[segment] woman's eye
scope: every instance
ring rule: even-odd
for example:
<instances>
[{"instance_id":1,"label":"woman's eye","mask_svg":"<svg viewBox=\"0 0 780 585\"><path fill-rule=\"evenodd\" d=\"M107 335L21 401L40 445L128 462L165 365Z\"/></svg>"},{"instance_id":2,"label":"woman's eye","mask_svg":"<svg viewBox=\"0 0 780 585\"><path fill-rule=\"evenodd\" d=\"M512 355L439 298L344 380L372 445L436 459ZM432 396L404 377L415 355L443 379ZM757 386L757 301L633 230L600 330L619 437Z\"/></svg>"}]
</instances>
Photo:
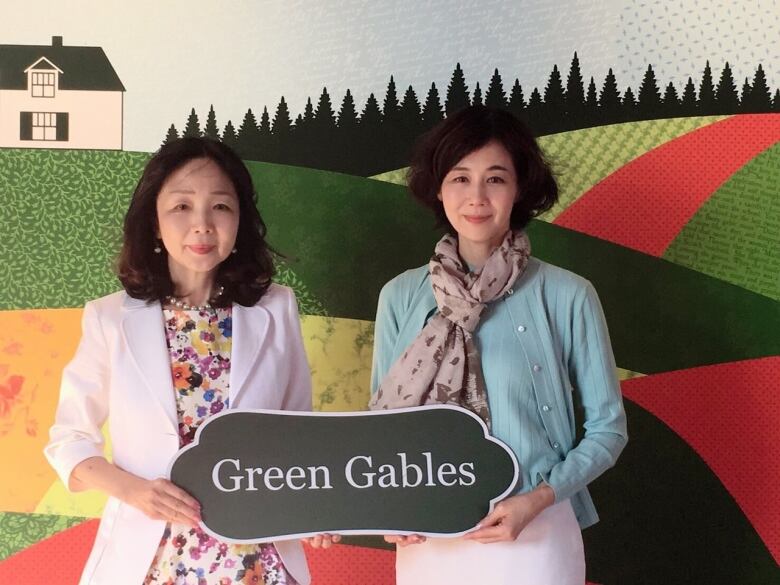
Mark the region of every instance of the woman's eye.
<instances>
[{"instance_id":1,"label":"woman's eye","mask_svg":"<svg viewBox=\"0 0 780 585\"><path fill-rule=\"evenodd\" d=\"M457 176L452 179L452 182L459 183L463 183L468 182L468 178L464 176Z\"/></svg>"},{"instance_id":2,"label":"woman's eye","mask_svg":"<svg viewBox=\"0 0 780 585\"><path fill-rule=\"evenodd\" d=\"M229 211L231 210L230 206L224 203L218 203L214 205L214 209L216 210L223 211Z\"/></svg>"},{"instance_id":3,"label":"woman's eye","mask_svg":"<svg viewBox=\"0 0 780 585\"><path fill-rule=\"evenodd\" d=\"M503 177L497 176L492 176L494 177L489 177L487 181L489 183L505 183L505 181Z\"/></svg>"},{"instance_id":4,"label":"woman's eye","mask_svg":"<svg viewBox=\"0 0 780 585\"><path fill-rule=\"evenodd\" d=\"M186 210L188 206L184 203L179 203L174 206L174 210L181 211Z\"/></svg>"}]
</instances>

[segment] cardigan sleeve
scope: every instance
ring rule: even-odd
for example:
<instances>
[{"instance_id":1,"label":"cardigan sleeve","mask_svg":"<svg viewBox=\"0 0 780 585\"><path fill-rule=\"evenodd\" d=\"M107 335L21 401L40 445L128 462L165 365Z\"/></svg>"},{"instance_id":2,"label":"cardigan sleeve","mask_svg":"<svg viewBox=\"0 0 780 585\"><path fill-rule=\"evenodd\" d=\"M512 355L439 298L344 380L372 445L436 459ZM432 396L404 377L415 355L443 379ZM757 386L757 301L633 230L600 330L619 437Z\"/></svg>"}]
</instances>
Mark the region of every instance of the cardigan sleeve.
<instances>
[{"instance_id":1,"label":"cardigan sleeve","mask_svg":"<svg viewBox=\"0 0 780 585\"><path fill-rule=\"evenodd\" d=\"M400 310L400 283L398 277L386 284L380 291L375 322L371 382L371 394L375 392L392 365L393 361L393 350L397 341L400 328L399 324Z\"/></svg>"},{"instance_id":2,"label":"cardigan sleeve","mask_svg":"<svg viewBox=\"0 0 780 585\"><path fill-rule=\"evenodd\" d=\"M571 319L571 348L567 363L570 382L584 412L584 436L567 454L564 460L552 468L546 480L555 492L556 502L567 499L579 491L613 465L626 444L628 438L626 420L615 364L606 323L598 296L591 284L587 283L575 298L573 313Z\"/></svg>"},{"instance_id":3,"label":"cardigan sleeve","mask_svg":"<svg viewBox=\"0 0 780 585\"><path fill-rule=\"evenodd\" d=\"M65 368L62 375L59 400L54 423L50 430L50 439L44 450L44 454L66 487L70 490L69 479L73 468L85 459L97 456L104 456L104 439L101 429L108 415L109 394L108 371L108 352L98 313L92 302L86 304L82 318L82 336L75 355Z\"/></svg>"}]
</instances>

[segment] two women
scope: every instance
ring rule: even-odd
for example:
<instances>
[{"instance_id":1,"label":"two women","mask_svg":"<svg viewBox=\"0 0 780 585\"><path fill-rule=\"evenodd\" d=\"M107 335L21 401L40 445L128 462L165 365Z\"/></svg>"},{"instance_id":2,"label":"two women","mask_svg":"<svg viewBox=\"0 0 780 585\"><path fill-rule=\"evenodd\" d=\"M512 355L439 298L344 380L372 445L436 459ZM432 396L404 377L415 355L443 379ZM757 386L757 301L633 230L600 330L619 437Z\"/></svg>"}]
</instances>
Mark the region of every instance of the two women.
<instances>
[{"instance_id":1,"label":"two women","mask_svg":"<svg viewBox=\"0 0 780 585\"><path fill-rule=\"evenodd\" d=\"M254 583L307 584L310 579L300 542L290 541L264 545L233 545L216 541L198 527L199 503L163 477L175 452L193 439L196 429L210 416L228 408L311 410L311 385L294 296L289 289L272 283L273 260L264 238L266 229L257 211L251 177L241 160L221 143L188 137L163 147L147 165L133 195L126 217L118 273L125 290L88 303L84 309L82 338L75 356L63 373L60 401L45 454L70 490L98 489L109 495L91 555L82 575L81 584ZM102 426L108 421L113 461L104 459Z\"/></svg>"},{"instance_id":2,"label":"two women","mask_svg":"<svg viewBox=\"0 0 780 585\"><path fill-rule=\"evenodd\" d=\"M607 330L596 292L586 279L531 257L531 243L523 230L531 218L550 208L557 199L557 185L539 147L526 127L507 112L472 106L448 118L421 141L409 172L411 194L435 213L449 233L440 240L428 265L408 271L391 280L381 291L376 319L371 408L397 408L435 402L460 404L482 417L495 435L514 450L521 468L521 486L517 493L499 503L477 530L460 539L426 539L417 535L385 538L398 543L397 584L461 583L579 585L585 583L585 564L580 530L599 519L585 486L613 464L627 441L626 422ZM575 428L575 402L582 407L584 415L582 439Z\"/></svg>"},{"instance_id":3,"label":"two women","mask_svg":"<svg viewBox=\"0 0 780 585\"><path fill-rule=\"evenodd\" d=\"M410 171L411 193L435 212L449 233L438 243L429 265L407 271L386 284L380 295L375 334L372 408L391 408L437 402L457 403L476 412L515 453L521 466L521 489L495 507L475 531L460 539L425 539L417 535L386 538L399 544L396 581L403 584L472 582L583 585L586 573L580 529L598 521L586 485L614 463L626 441L626 423L606 327L597 295L587 280L533 258L524 226L557 200L557 185L534 139L523 125L506 113L475 106L450 117L423 139ZM76 356L64 373L61 399L47 456L70 489L100 488L111 496L82 583L165 583L185 576L193 582L234 583L257 576L269 583L309 582L301 547L295 542L240 547L214 541L197 528L198 503L162 477L174 452L193 438L195 429L211 414L230 407L290 409L310 409L310 385L292 293L270 282L272 266L248 173L238 158L216 143L186 139L163 149L148 164L128 211L119 274L126 291L87 304L84 315L84 335ZM112 464L103 459L101 425L108 419L114 455ZM584 410L582 438L575 427L575 402ZM331 536L311 538L312 544L328 546Z\"/></svg>"}]
</instances>

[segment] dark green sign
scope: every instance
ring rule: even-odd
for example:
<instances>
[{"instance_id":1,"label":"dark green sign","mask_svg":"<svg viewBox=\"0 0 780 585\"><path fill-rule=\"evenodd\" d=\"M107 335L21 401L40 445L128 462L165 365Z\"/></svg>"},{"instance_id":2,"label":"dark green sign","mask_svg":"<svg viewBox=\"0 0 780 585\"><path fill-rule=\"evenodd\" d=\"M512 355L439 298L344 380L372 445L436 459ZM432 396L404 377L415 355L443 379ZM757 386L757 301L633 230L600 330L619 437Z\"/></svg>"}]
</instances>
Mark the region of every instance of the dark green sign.
<instances>
[{"instance_id":1,"label":"dark green sign","mask_svg":"<svg viewBox=\"0 0 780 585\"><path fill-rule=\"evenodd\" d=\"M488 435L485 424L471 412L455 406L438 405L388 411L349 413L306 413L258 410L233 410L212 417L199 428L193 443L179 452L171 465L170 479L201 502L203 523L208 531L224 541L255 542L305 536L324 532L350 534L418 533L428 535L459 535L473 528L499 500L510 494L518 481L518 463L508 447Z\"/></svg>"}]
</instances>

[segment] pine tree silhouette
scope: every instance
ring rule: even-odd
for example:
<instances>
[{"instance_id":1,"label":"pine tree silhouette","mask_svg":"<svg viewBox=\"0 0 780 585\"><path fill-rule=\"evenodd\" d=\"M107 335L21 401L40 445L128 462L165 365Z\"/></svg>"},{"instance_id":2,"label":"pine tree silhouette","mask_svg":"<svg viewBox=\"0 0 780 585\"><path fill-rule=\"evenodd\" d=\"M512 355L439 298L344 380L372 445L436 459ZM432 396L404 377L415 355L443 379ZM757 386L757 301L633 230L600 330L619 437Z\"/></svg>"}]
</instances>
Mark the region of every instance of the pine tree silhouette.
<instances>
[{"instance_id":1,"label":"pine tree silhouette","mask_svg":"<svg viewBox=\"0 0 780 585\"><path fill-rule=\"evenodd\" d=\"M756 71L748 98L746 112L767 112L771 111L772 105L772 96L768 87L764 70L761 64L759 64Z\"/></svg>"},{"instance_id":2,"label":"pine tree silhouette","mask_svg":"<svg viewBox=\"0 0 780 585\"><path fill-rule=\"evenodd\" d=\"M384 144L381 143L380 134L382 122L382 114L378 102L372 92L368 98L360 116L356 143L353 151L356 159L362 170L361 174L370 175L392 168L394 168L385 162Z\"/></svg>"},{"instance_id":3,"label":"pine tree silhouette","mask_svg":"<svg viewBox=\"0 0 780 585\"><path fill-rule=\"evenodd\" d=\"M349 89L347 89L340 108L336 124L341 129L352 129L356 127L358 122L358 117L353 97Z\"/></svg>"},{"instance_id":4,"label":"pine tree silhouette","mask_svg":"<svg viewBox=\"0 0 780 585\"><path fill-rule=\"evenodd\" d=\"M398 123L399 115L399 104L396 87L393 76L391 76L389 81L384 100L382 109L383 123L393 128Z\"/></svg>"},{"instance_id":5,"label":"pine tree silhouette","mask_svg":"<svg viewBox=\"0 0 780 585\"><path fill-rule=\"evenodd\" d=\"M717 87L715 96L716 106L716 113L721 114L732 114L737 112L739 108L739 99L736 88L731 69L728 62L726 62L722 71L720 79Z\"/></svg>"},{"instance_id":6,"label":"pine tree silhouette","mask_svg":"<svg viewBox=\"0 0 780 585\"><path fill-rule=\"evenodd\" d=\"M672 82L670 82L666 87L662 101L662 108L666 116L670 118L679 116L679 112L680 102L677 91Z\"/></svg>"},{"instance_id":7,"label":"pine tree silhouette","mask_svg":"<svg viewBox=\"0 0 780 585\"><path fill-rule=\"evenodd\" d=\"M508 108L511 113L520 119L524 119L526 112L525 113L526 106L523 91L518 79L516 78L512 87L508 103Z\"/></svg>"},{"instance_id":8,"label":"pine tree silhouette","mask_svg":"<svg viewBox=\"0 0 780 585\"><path fill-rule=\"evenodd\" d=\"M526 112L527 120L535 135L539 136L542 132L541 125L538 123L543 112L544 104L540 93L538 89L534 88L530 94Z\"/></svg>"},{"instance_id":9,"label":"pine tree silhouette","mask_svg":"<svg viewBox=\"0 0 780 585\"><path fill-rule=\"evenodd\" d=\"M284 96L282 96L276 110L272 123L271 130L272 134L279 138L284 138L289 137L292 129L292 122L287 104L286 103Z\"/></svg>"},{"instance_id":10,"label":"pine tree silhouette","mask_svg":"<svg viewBox=\"0 0 780 585\"><path fill-rule=\"evenodd\" d=\"M300 130L303 134L307 131L312 127L314 120L314 111L311 99L310 97L307 97L307 102L305 106L303 116L299 125L296 120L296 130Z\"/></svg>"},{"instance_id":11,"label":"pine tree silhouette","mask_svg":"<svg viewBox=\"0 0 780 585\"><path fill-rule=\"evenodd\" d=\"M775 93L772 102L772 110L775 112L780 112L780 89L778 89Z\"/></svg>"},{"instance_id":12,"label":"pine tree silhouette","mask_svg":"<svg viewBox=\"0 0 780 585\"><path fill-rule=\"evenodd\" d=\"M470 100L468 88L465 82L464 74L459 63L457 63L447 90L445 105L445 109L447 116L470 105Z\"/></svg>"},{"instance_id":13,"label":"pine tree silhouette","mask_svg":"<svg viewBox=\"0 0 780 585\"><path fill-rule=\"evenodd\" d=\"M326 87L324 87L320 96L317 107L314 113L314 119L316 127L321 134L329 132L336 126L336 121L330 97Z\"/></svg>"},{"instance_id":14,"label":"pine tree silhouette","mask_svg":"<svg viewBox=\"0 0 780 585\"><path fill-rule=\"evenodd\" d=\"M589 82L585 100L583 125L591 125L599 122L599 114L597 90L594 78L592 76Z\"/></svg>"},{"instance_id":15,"label":"pine tree silhouette","mask_svg":"<svg viewBox=\"0 0 780 585\"><path fill-rule=\"evenodd\" d=\"M401 124L406 129L412 129L414 135L419 127L421 116L421 109L420 104L413 87L409 85L401 102L399 111Z\"/></svg>"},{"instance_id":16,"label":"pine tree silhouette","mask_svg":"<svg viewBox=\"0 0 780 585\"><path fill-rule=\"evenodd\" d=\"M421 131L421 107L415 91L410 84L405 93L401 103L399 112L400 132L399 154L402 158L402 164L409 160L410 147Z\"/></svg>"},{"instance_id":17,"label":"pine tree silhouette","mask_svg":"<svg viewBox=\"0 0 780 585\"><path fill-rule=\"evenodd\" d=\"M540 119L539 126L539 131L543 133L547 132L552 133L558 132L565 128L565 112L566 114L565 95L561 76L556 64L554 65L546 86L544 92L544 105L542 110L543 114Z\"/></svg>"},{"instance_id":18,"label":"pine tree silhouette","mask_svg":"<svg viewBox=\"0 0 780 585\"><path fill-rule=\"evenodd\" d=\"M266 136L271 134L271 128L270 119L267 107L264 107L261 115L261 119L259 127L260 134Z\"/></svg>"},{"instance_id":19,"label":"pine tree silhouette","mask_svg":"<svg viewBox=\"0 0 780 585\"><path fill-rule=\"evenodd\" d=\"M235 149L237 145L237 135L234 127L231 120L229 120L226 125L222 133L222 142L231 148Z\"/></svg>"},{"instance_id":20,"label":"pine tree silhouette","mask_svg":"<svg viewBox=\"0 0 780 585\"><path fill-rule=\"evenodd\" d=\"M606 124L610 124L618 121L622 119L622 102L615 76L611 68L610 68L605 78L599 98L600 119Z\"/></svg>"},{"instance_id":21,"label":"pine tree silhouette","mask_svg":"<svg viewBox=\"0 0 780 585\"><path fill-rule=\"evenodd\" d=\"M162 143L163 146L179 139L179 134L174 125L172 123L168 130L165 138Z\"/></svg>"},{"instance_id":22,"label":"pine tree silhouette","mask_svg":"<svg viewBox=\"0 0 780 585\"><path fill-rule=\"evenodd\" d=\"M694 116L697 112L697 99L695 87L692 78L689 77L684 90L680 106L680 116Z\"/></svg>"},{"instance_id":23,"label":"pine tree silhouette","mask_svg":"<svg viewBox=\"0 0 780 585\"><path fill-rule=\"evenodd\" d=\"M631 88L627 87L622 100L621 104L622 118L624 121L635 120L637 115L637 103Z\"/></svg>"},{"instance_id":24,"label":"pine tree silhouette","mask_svg":"<svg viewBox=\"0 0 780 585\"><path fill-rule=\"evenodd\" d=\"M358 140L358 116L355 105L354 99L349 89L347 89L341 104L336 121L335 142L335 149L339 153L338 160L340 161L335 170L345 171L359 175L362 170L359 165L360 161L355 157L353 152Z\"/></svg>"},{"instance_id":25,"label":"pine tree silhouette","mask_svg":"<svg viewBox=\"0 0 780 585\"><path fill-rule=\"evenodd\" d=\"M585 122L585 99L582 74L577 53L575 51L570 67L566 85L565 96L566 110L568 121L567 127L571 128L576 127L581 127Z\"/></svg>"},{"instance_id":26,"label":"pine tree silhouette","mask_svg":"<svg viewBox=\"0 0 780 585\"><path fill-rule=\"evenodd\" d=\"M213 140L220 140L219 131L216 120L215 112L212 104L210 107L207 117L207 121L203 133L204 136Z\"/></svg>"},{"instance_id":27,"label":"pine tree silhouette","mask_svg":"<svg viewBox=\"0 0 780 585\"><path fill-rule=\"evenodd\" d=\"M202 136L198 118L194 108L193 107L189 116L186 124L185 129L182 134L183 137L198 137Z\"/></svg>"},{"instance_id":28,"label":"pine tree silhouette","mask_svg":"<svg viewBox=\"0 0 780 585\"><path fill-rule=\"evenodd\" d=\"M277 105L270 129L271 136L268 140L269 146L269 157L273 162L288 163L291 161L293 145L292 122L284 96L281 96L279 104Z\"/></svg>"},{"instance_id":29,"label":"pine tree silhouette","mask_svg":"<svg viewBox=\"0 0 780 585\"><path fill-rule=\"evenodd\" d=\"M652 65L649 64L638 92L638 102L637 107L640 119L652 119L661 117L663 114L663 109L661 106L661 97L660 92Z\"/></svg>"},{"instance_id":30,"label":"pine tree silhouette","mask_svg":"<svg viewBox=\"0 0 780 585\"><path fill-rule=\"evenodd\" d=\"M751 86L748 78L745 78L742 88L741 92L740 105L740 111L744 112L748 111L749 105L749 98L751 90Z\"/></svg>"},{"instance_id":31,"label":"pine tree silhouette","mask_svg":"<svg viewBox=\"0 0 780 585\"><path fill-rule=\"evenodd\" d=\"M707 60L700 85L699 92L698 110L701 115L712 115L716 113L715 91L714 89L711 68L709 62Z\"/></svg>"},{"instance_id":32,"label":"pine tree silhouette","mask_svg":"<svg viewBox=\"0 0 780 585\"><path fill-rule=\"evenodd\" d=\"M479 106L484 105L482 97L482 92L478 81L475 85L472 101L472 105Z\"/></svg>"},{"instance_id":33,"label":"pine tree silhouette","mask_svg":"<svg viewBox=\"0 0 780 585\"><path fill-rule=\"evenodd\" d=\"M422 127L423 130L428 130L434 126L443 119L443 111L438 90L436 87L435 83L432 83L427 95L425 103L422 109L421 117Z\"/></svg>"},{"instance_id":34,"label":"pine tree silhouette","mask_svg":"<svg viewBox=\"0 0 780 585\"><path fill-rule=\"evenodd\" d=\"M379 127L382 121L382 115L377 101L373 93L371 93L361 114L360 121L361 126L368 127L375 129Z\"/></svg>"},{"instance_id":35,"label":"pine tree silhouette","mask_svg":"<svg viewBox=\"0 0 780 585\"><path fill-rule=\"evenodd\" d=\"M258 160L260 145L260 133L255 116L250 107L247 111L237 133L236 150L242 158L252 160Z\"/></svg>"},{"instance_id":36,"label":"pine tree silhouette","mask_svg":"<svg viewBox=\"0 0 780 585\"><path fill-rule=\"evenodd\" d=\"M508 109L506 95L503 88L503 83L501 77L497 68L496 68L491 78L489 86L485 96L485 105L492 108Z\"/></svg>"}]
</instances>

